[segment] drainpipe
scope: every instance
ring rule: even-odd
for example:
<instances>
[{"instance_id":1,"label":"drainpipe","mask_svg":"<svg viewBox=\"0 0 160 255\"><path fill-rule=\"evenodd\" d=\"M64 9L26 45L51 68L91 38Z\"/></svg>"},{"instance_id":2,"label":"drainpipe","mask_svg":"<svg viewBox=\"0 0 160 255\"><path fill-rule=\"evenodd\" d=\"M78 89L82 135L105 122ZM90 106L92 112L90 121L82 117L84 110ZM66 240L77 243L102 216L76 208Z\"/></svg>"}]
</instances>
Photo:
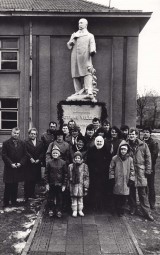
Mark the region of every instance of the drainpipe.
<instances>
[{"instance_id":1,"label":"drainpipe","mask_svg":"<svg viewBox=\"0 0 160 255\"><path fill-rule=\"evenodd\" d=\"M29 128L33 127L32 112L33 108L32 99L32 21L30 21L29 24L29 42L30 56L29 71Z\"/></svg>"}]
</instances>

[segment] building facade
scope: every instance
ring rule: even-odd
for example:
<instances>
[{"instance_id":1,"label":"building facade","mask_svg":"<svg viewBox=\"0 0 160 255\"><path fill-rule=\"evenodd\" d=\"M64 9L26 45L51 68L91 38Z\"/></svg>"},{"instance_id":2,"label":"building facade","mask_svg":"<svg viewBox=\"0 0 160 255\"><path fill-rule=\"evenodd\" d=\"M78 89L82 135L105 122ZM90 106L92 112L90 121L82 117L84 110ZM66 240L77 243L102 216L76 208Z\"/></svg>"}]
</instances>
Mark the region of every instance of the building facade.
<instances>
[{"instance_id":1,"label":"building facade","mask_svg":"<svg viewBox=\"0 0 160 255\"><path fill-rule=\"evenodd\" d=\"M83 17L89 21L88 30L95 35L97 49L97 53L94 57L93 62L97 74L99 92L97 97L98 101L106 103L109 118L112 124L119 126L124 123L132 126L136 126L136 106L137 72L138 38L140 32L152 14L139 11L121 11L85 1L78 0L54 1L56 0L40 1L32 0L28 2L23 0L20 0L18 5L16 0L11 0L12 4L8 4L8 1L2 0L0 4L0 143L9 137L11 127L20 126L22 138L26 137L29 126L33 125L37 128L40 134L45 131L50 120L57 121L57 103L74 93L73 85L70 72L70 52L67 47L66 44L73 32L78 30L78 20Z\"/></svg>"}]
</instances>

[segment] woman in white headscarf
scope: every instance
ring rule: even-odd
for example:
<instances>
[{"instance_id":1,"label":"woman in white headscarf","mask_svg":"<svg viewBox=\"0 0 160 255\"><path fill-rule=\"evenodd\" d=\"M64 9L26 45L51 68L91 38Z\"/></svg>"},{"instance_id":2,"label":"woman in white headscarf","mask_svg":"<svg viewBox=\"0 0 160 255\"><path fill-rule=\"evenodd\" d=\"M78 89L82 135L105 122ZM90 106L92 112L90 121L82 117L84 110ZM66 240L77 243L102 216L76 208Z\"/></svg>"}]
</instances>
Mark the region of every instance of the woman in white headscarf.
<instances>
[{"instance_id":1,"label":"woman in white headscarf","mask_svg":"<svg viewBox=\"0 0 160 255\"><path fill-rule=\"evenodd\" d=\"M88 151L87 162L89 169L90 182L89 195L89 202L91 209L96 210L103 210L105 206L106 202L106 185L107 177L110 161L110 145L108 146L104 145L104 140L102 136L97 136L95 139L95 145Z\"/></svg>"}]
</instances>

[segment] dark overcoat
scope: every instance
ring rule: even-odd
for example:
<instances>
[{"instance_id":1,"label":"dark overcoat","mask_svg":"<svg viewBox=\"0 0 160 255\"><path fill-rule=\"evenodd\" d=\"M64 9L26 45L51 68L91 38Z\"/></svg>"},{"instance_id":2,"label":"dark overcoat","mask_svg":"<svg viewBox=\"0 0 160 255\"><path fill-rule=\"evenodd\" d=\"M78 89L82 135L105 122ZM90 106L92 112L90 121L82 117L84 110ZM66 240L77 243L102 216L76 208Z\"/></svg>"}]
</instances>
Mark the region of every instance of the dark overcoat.
<instances>
[{"instance_id":1,"label":"dark overcoat","mask_svg":"<svg viewBox=\"0 0 160 255\"><path fill-rule=\"evenodd\" d=\"M36 140L36 144L35 147L33 143L30 139L25 142L26 146L27 154L27 164L25 172L25 181L36 181L36 182L40 181L41 177L41 168L44 156L45 150L44 146L42 141ZM39 163L35 164L36 163L31 163L30 159L32 158L35 160L39 160Z\"/></svg>"},{"instance_id":2,"label":"dark overcoat","mask_svg":"<svg viewBox=\"0 0 160 255\"><path fill-rule=\"evenodd\" d=\"M109 171L110 157L111 159L110 152L110 144L105 144L102 149L97 149L96 146L92 147L88 150L87 157L87 164L89 168L89 173L90 183L89 190L89 194L88 198L92 207L94 207L98 209L98 207L103 207L106 199L107 185L107 181L109 177Z\"/></svg>"},{"instance_id":3,"label":"dark overcoat","mask_svg":"<svg viewBox=\"0 0 160 255\"><path fill-rule=\"evenodd\" d=\"M13 138L10 138L10 139L4 142L2 148L2 158L4 162L4 170L3 181L6 183L14 183L24 181L24 176L25 166L27 159L26 147L24 141L20 140L18 140L17 147L15 147L15 145L13 141ZM20 163L22 167L18 168L12 168L10 165L14 163Z\"/></svg>"}]
</instances>

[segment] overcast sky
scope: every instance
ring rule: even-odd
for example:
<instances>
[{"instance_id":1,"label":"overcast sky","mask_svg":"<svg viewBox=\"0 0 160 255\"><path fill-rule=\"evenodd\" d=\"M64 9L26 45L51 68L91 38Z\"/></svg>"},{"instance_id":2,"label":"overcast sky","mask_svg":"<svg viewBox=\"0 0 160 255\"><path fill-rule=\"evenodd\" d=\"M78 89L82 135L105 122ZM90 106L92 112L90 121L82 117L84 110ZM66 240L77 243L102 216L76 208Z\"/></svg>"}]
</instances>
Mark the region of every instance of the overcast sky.
<instances>
[{"instance_id":1,"label":"overcast sky","mask_svg":"<svg viewBox=\"0 0 160 255\"><path fill-rule=\"evenodd\" d=\"M160 0L111 0L110 6L123 10L140 10L149 12L153 12L152 16L145 26L141 32L139 36L138 64L138 78L137 82L138 86L138 93L142 94L146 91L154 90L160 94ZM110 0L87 0L92 2L96 2L100 4L104 4L108 6Z\"/></svg>"}]
</instances>

